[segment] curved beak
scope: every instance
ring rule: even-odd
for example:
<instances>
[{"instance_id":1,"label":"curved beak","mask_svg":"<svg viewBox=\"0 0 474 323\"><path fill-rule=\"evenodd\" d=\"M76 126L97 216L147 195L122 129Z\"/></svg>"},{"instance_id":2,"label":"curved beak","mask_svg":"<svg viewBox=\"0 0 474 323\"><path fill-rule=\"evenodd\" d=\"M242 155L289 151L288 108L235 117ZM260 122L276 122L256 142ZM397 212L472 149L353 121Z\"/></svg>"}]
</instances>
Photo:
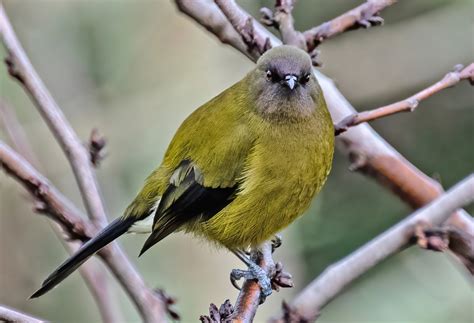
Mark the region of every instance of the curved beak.
<instances>
[{"instance_id":1,"label":"curved beak","mask_svg":"<svg viewBox=\"0 0 474 323\"><path fill-rule=\"evenodd\" d=\"M297 77L294 75L289 74L291 75L286 75L284 81L286 86L287 86L292 90L294 89L297 83Z\"/></svg>"}]
</instances>

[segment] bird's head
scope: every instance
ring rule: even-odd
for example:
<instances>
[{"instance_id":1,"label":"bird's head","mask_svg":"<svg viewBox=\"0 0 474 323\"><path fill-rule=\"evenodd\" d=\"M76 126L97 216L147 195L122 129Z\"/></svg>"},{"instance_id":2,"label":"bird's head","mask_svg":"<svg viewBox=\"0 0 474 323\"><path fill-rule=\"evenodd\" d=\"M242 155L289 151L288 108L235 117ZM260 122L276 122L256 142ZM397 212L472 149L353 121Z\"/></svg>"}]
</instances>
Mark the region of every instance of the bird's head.
<instances>
[{"instance_id":1,"label":"bird's head","mask_svg":"<svg viewBox=\"0 0 474 323\"><path fill-rule=\"evenodd\" d=\"M256 68L249 74L250 80L250 86L249 91L254 101L257 112L267 119L303 119L311 115L315 109L322 93L318 83L312 72L312 65L310 57L305 51L292 46L283 45L274 48L268 51L258 60Z\"/></svg>"}]
</instances>

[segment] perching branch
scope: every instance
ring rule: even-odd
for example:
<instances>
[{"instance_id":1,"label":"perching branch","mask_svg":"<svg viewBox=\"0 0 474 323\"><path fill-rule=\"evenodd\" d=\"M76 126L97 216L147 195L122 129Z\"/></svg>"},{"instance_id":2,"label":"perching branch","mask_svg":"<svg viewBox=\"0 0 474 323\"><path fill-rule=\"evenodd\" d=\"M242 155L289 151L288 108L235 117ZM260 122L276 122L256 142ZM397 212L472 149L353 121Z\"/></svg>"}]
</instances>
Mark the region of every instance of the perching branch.
<instances>
[{"instance_id":1,"label":"perching branch","mask_svg":"<svg viewBox=\"0 0 474 323\"><path fill-rule=\"evenodd\" d=\"M237 322L241 323L246 322L252 322L260 302L261 289L257 281L253 280L246 280L244 283L236 301L234 308L234 315L232 316L233 322ZM256 259L256 263L268 274L270 275L275 266L272 256L272 247L270 242L266 242L262 247L259 253L251 255Z\"/></svg>"},{"instance_id":2,"label":"perching branch","mask_svg":"<svg viewBox=\"0 0 474 323\"><path fill-rule=\"evenodd\" d=\"M289 311L303 322L313 321L318 315L319 311L351 283L379 263L408 245L414 236L418 225L422 223L428 223L433 226L441 225L455 210L474 202L474 174L471 174L440 197L412 214L402 221L338 262L330 266L318 277L309 284L304 290L300 292L289 306ZM284 322L280 318L277 322Z\"/></svg>"},{"instance_id":3,"label":"perching branch","mask_svg":"<svg viewBox=\"0 0 474 323\"><path fill-rule=\"evenodd\" d=\"M401 101L375 109L354 114L351 115L345 118L335 126L335 134L338 135L348 130L348 128L358 125L362 123L371 121L401 112L410 112L414 111L421 101L426 99L435 94L447 88L454 86L463 80L467 80L474 85L474 63L464 68L462 65L457 65L454 71L448 73L439 81L427 88Z\"/></svg>"},{"instance_id":4,"label":"perching branch","mask_svg":"<svg viewBox=\"0 0 474 323\"><path fill-rule=\"evenodd\" d=\"M107 288L106 273L99 268L95 262L89 261L82 265L79 269L81 275L95 300L100 312L103 321L112 323L120 320L121 314L119 309L115 303L115 299L110 293L110 289ZM13 109L0 98L0 120L3 121L4 128L9 136L19 154L25 157L28 162L34 165L38 166L39 162L30 146L23 128L20 124ZM76 241L67 240L63 240L63 231L57 223L52 223L51 227L53 231L70 255L77 250L79 246ZM44 204L36 199L36 202L30 194L30 199L35 207L35 209L41 209Z\"/></svg>"},{"instance_id":5,"label":"perching branch","mask_svg":"<svg viewBox=\"0 0 474 323\"><path fill-rule=\"evenodd\" d=\"M97 233L97 229L85 219L79 210L26 161L10 148L0 141L0 167L23 185L38 202L34 205L37 212L47 215L60 224L64 231L71 240L79 240L85 242ZM145 283L121 251L112 244L100 250L98 255L110 269L134 303L145 322L159 322L163 320L165 311L163 302L158 294L146 287Z\"/></svg>"},{"instance_id":6,"label":"perching branch","mask_svg":"<svg viewBox=\"0 0 474 323\"><path fill-rule=\"evenodd\" d=\"M382 25L384 21L379 15L380 12L387 7L392 5L398 1L396 0L369 0L353 9L329 21L308 30L303 33L307 46L307 50L311 52L324 41L346 31L353 30L360 28L367 28L374 26Z\"/></svg>"},{"instance_id":7,"label":"perching branch","mask_svg":"<svg viewBox=\"0 0 474 323\"><path fill-rule=\"evenodd\" d=\"M46 323L47 321L31 316L32 315L22 313L18 311L2 305L0 305L0 322L24 323Z\"/></svg>"}]
</instances>

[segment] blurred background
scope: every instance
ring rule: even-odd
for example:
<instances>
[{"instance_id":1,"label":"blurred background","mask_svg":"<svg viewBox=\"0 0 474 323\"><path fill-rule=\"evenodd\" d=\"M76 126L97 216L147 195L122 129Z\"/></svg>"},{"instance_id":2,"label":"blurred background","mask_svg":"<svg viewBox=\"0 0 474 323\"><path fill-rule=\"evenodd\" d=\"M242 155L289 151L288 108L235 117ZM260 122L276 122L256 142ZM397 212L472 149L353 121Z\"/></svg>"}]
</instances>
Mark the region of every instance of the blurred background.
<instances>
[{"instance_id":1,"label":"blurred background","mask_svg":"<svg viewBox=\"0 0 474 323\"><path fill-rule=\"evenodd\" d=\"M3 4L31 61L79 135L86 141L92 128L98 128L108 139L107 156L97 172L110 219L119 216L133 197L150 171L160 163L164 150L178 125L197 107L243 77L254 64L232 48L222 45L202 28L178 12L172 1L82 0L6 0ZM383 11L385 26L347 33L322 45L323 72L335 80L342 92L357 109L366 110L401 99L437 81L456 64L473 62L474 54L474 0L405 0ZM328 265L346 255L411 212L407 206L371 180L348 170L349 163L343 155L336 154L333 170L326 186L305 216L283 232L284 244L274 255L294 275L295 287L273 294L259 310L256 322L261 322L279 311L282 299L289 300ZM472 281L450 256L411 248L391 258L366 274L323 310L320 322L474 322ZM14 180L0 173L0 302L55 322L96 322L101 318L80 275L74 274L50 294L32 302L26 299L67 255L46 217L35 214L25 192ZM466 81L423 102L415 113L397 115L372 123L373 127L401 153L424 172L438 178L447 189L474 169L473 131L474 91ZM138 235L120 238L121 243L150 286L162 288L178 299L176 308L185 322L196 322L212 302L220 304L229 297L233 303L238 293L229 283L229 271L243 266L227 252L210 248L189 236L175 233L138 260L137 255L145 237ZM82 208L81 199L68 163L37 111L18 84L8 77L4 64L0 64L0 96L16 113L38 160L37 166L61 191ZM297 27L301 30L320 24L363 2L348 0L300 0L294 11ZM123 292L114 281L112 286L125 322L137 322L140 318ZM273 1L245 1L238 2L256 16L261 5L272 7ZM2 124L0 128L0 139L12 145Z\"/></svg>"}]
</instances>

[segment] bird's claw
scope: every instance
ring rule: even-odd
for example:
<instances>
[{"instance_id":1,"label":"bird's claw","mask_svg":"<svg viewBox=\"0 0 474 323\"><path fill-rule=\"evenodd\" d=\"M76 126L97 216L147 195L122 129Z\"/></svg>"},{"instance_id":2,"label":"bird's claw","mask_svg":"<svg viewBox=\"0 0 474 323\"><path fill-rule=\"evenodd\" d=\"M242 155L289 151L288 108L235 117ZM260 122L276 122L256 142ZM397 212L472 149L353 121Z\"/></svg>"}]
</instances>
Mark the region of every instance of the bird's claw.
<instances>
[{"instance_id":1,"label":"bird's claw","mask_svg":"<svg viewBox=\"0 0 474 323\"><path fill-rule=\"evenodd\" d=\"M231 272L230 276L230 280L233 286L239 290L242 288L237 284L237 280L239 280L242 278L249 280L257 280L260 286L261 290L261 303L263 303L266 298L272 293L272 285L271 280L266 273L262 268L255 264L250 264L248 270L234 269Z\"/></svg>"}]
</instances>

